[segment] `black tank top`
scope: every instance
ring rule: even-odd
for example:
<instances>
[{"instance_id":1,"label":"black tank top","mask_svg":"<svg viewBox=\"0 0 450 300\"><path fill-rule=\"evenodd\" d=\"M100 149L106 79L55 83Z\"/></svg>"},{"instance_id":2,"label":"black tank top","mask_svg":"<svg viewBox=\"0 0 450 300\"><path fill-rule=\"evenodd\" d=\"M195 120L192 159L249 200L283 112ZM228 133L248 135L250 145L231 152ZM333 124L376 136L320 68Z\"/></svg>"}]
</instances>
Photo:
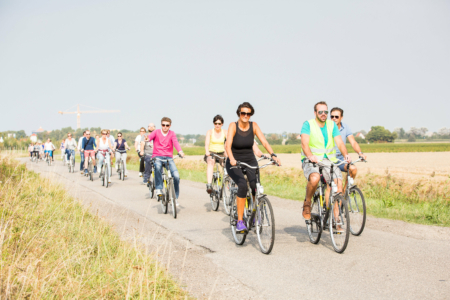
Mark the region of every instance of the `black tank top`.
<instances>
[{"instance_id":1,"label":"black tank top","mask_svg":"<svg viewBox=\"0 0 450 300\"><path fill-rule=\"evenodd\" d=\"M245 131L240 130L238 123L236 121L236 132L234 136L233 141L231 148L235 160L239 161L244 162L253 166L257 165L257 162L252 148L254 143L254 139L253 122L249 122L249 130Z\"/></svg>"}]
</instances>

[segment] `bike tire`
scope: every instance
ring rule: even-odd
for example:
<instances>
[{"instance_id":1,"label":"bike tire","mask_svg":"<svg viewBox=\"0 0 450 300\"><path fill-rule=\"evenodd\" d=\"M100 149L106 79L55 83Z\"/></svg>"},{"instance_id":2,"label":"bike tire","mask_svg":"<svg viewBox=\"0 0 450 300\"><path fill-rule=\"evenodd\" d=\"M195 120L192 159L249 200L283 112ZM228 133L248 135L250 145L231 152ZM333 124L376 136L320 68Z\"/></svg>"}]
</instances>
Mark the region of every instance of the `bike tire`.
<instances>
[{"instance_id":1,"label":"bike tire","mask_svg":"<svg viewBox=\"0 0 450 300\"><path fill-rule=\"evenodd\" d=\"M107 189L109 186L109 180L110 176L108 171L106 167L104 178L105 178L105 185Z\"/></svg>"},{"instance_id":2,"label":"bike tire","mask_svg":"<svg viewBox=\"0 0 450 300\"><path fill-rule=\"evenodd\" d=\"M215 176L213 179L212 185L213 189L210 195L210 200L212 208L213 211L217 211L219 206L218 187L217 179Z\"/></svg>"},{"instance_id":3,"label":"bike tire","mask_svg":"<svg viewBox=\"0 0 450 300\"><path fill-rule=\"evenodd\" d=\"M232 194L229 196L232 197L232 201L230 217L230 222L232 234L234 240L237 245L241 245L245 242L247 234L248 233L242 233L244 234L238 233L236 231L236 224L238 219L237 210L237 204L236 195Z\"/></svg>"},{"instance_id":4,"label":"bike tire","mask_svg":"<svg viewBox=\"0 0 450 300\"><path fill-rule=\"evenodd\" d=\"M177 213L176 200L176 196L174 188L174 183L172 178L170 181L170 185L169 190L171 206L172 210L172 214L175 220L177 217Z\"/></svg>"},{"instance_id":5,"label":"bike tire","mask_svg":"<svg viewBox=\"0 0 450 300\"><path fill-rule=\"evenodd\" d=\"M121 166L122 180L123 182L125 178L125 169L124 162L121 158L121 163L120 161Z\"/></svg>"},{"instance_id":6,"label":"bike tire","mask_svg":"<svg viewBox=\"0 0 450 300\"><path fill-rule=\"evenodd\" d=\"M323 231L320 218L320 212L319 210L321 209L320 204L319 197L315 196L311 204L311 220L306 222L307 226L307 229L310 241L312 244L316 244L320 241L321 235Z\"/></svg>"},{"instance_id":7,"label":"bike tire","mask_svg":"<svg viewBox=\"0 0 450 300\"><path fill-rule=\"evenodd\" d=\"M348 208L347 201L345 201L343 196L339 194L335 196L335 198L331 205L329 213L329 222L328 222L330 234L331 239L334 250L338 253L343 253L347 247L350 233L350 224ZM337 205L339 212L339 218L338 223L334 214L334 210ZM334 228L336 223L342 228L338 233L338 230Z\"/></svg>"},{"instance_id":8,"label":"bike tire","mask_svg":"<svg viewBox=\"0 0 450 300\"><path fill-rule=\"evenodd\" d=\"M168 208L168 192L164 187L162 191L162 197L161 202L160 200L162 210L164 214L167 214Z\"/></svg>"},{"instance_id":9,"label":"bike tire","mask_svg":"<svg viewBox=\"0 0 450 300\"><path fill-rule=\"evenodd\" d=\"M259 201L256 212L256 230L260 249L263 254L270 254L273 248L275 239L275 220L272 206L268 198L264 195Z\"/></svg>"},{"instance_id":10,"label":"bike tire","mask_svg":"<svg viewBox=\"0 0 450 300\"><path fill-rule=\"evenodd\" d=\"M352 235L359 236L363 231L365 226L366 220L366 205L364 196L361 190L357 187L353 187L349 192L347 202L348 200L348 206L350 221L350 231Z\"/></svg>"},{"instance_id":11,"label":"bike tire","mask_svg":"<svg viewBox=\"0 0 450 300\"><path fill-rule=\"evenodd\" d=\"M230 205L230 200L229 202L230 197L232 184L232 180L228 177L226 177L224 181L223 190L223 194L222 199L223 197L223 203L225 211L227 215L230 215L230 210L231 212Z\"/></svg>"},{"instance_id":12,"label":"bike tire","mask_svg":"<svg viewBox=\"0 0 450 300\"><path fill-rule=\"evenodd\" d=\"M151 198L154 198L155 194L155 180L153 175L151 178L150 184L150 188L149 186Z\"/></svg>"}]
</instances>

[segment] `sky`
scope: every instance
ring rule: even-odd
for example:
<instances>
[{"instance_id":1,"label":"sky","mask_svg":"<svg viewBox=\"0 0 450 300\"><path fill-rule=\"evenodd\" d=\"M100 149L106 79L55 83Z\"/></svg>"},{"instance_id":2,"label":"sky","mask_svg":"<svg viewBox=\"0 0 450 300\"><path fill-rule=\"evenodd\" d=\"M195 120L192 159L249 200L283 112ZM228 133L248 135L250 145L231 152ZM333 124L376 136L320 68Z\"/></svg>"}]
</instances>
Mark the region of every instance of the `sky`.
<instances>
[{"instance_id":1,"label":"sky","mask_svg":"<svg viewBox=\"0 0 450 300\"><path fill-rule=\"evenodd\" d=\"M76 115L59 115L58 111L73 111L77 104L108 110L120 110L121 113L81 114L81 126L115 129L137 129L151 122L159 124L162 117L167 116L173 120L172 130L180 134L204 133L213 127L213 118L217 113L223 116L227 125L237 120L236 109L241 102L248 101L255 107L253 119L265 133L299 132L304 121L313 118L313 105L319 101L326 101L330 108L337 106L344 109L344 121L354 130L369 130L371 126L380 125L392 130L397 127L427 127L431 132L450 125L450 1L298 1L147 1L117 1L107 0L48 1L0 0L0 100L1 106L0 131L24 129L28 133L40 127L49 130L70 126L76 128Z\"/></svg>"}]
</instances>

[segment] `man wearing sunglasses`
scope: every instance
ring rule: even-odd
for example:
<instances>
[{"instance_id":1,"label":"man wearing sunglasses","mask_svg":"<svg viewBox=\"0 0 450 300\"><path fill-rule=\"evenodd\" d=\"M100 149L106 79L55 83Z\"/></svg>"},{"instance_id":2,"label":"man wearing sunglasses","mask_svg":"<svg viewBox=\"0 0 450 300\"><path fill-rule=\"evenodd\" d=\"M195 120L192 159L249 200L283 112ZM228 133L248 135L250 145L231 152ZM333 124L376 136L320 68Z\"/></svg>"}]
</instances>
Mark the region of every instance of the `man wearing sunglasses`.
<instances>
[{"instance_id":1,"label":"man wearing sunglasses","mask_svg":"<svg viewBox=\"0 0 450 300\"><path fill-rule=\"evenodd\" d=\"M308 121L304 122L301 132L302 154L301 158L303 171L307 181L308 179L306 196L303 206L303 217L307 220L311 220L311 199L317 188L320 178L319 167L317 164L318 162L331 167L331 163L337 163L335 144L339 148L341 153L345 156L347 162L351 161L336 124L331 121L327 121L328 109L326 102L321 101L314 105L314 111L315 118ZM336 168L334 171L335 182L339 193L343 193L342 176L340 169ZM323 175L326 181L329 183L331 179L329 168L323 168ZM328 184L325 197L328 203L328 196L332 188ZM314 167L313 163L316 163Z\"/></svg>"},{"instance_id":2,"label":"man wearing sunglasses","mask_svg":"<svg viewBox=\"0 0 450 300\"><path fill-rule=\"evenodd\" d=\"M336 124L339 129L344 145L346 142L347 137L352 147L357 154L366 161L366 156L361 150L359 145L356 141L349 126L345 123L342 122L344 111L340 108L336 107L331 110L330 117ZM349 169L350 175L353 179L355 178L357 173L357 169L355 165L351 165ZM341 161L345 160L340 150L336 148L337 160ZM348 165L346 164L339 166L340 170L347 173ZM346 185L344 185L345 190Z\"/></svg>"},{"instance_id":3,"label":"man wearing sunglasses","mask_svg":"<svg viewBox=\"0 0 450 300\"><path fill-rule=\"evenodd\" d=\"M161 121L161 130L156 130L148 135L148 142L153 141L153 153L152 158L158 158L155 162L155 186L156 193L159 202L161 200L163 184L162 175L162 160L169 160L169 168L174 179L174 183L176 198L176 204L178 207L179 187L180 177L176 166L173 160L173 148L175 147L179 154L184 158L184 154L174 132L170 130L171 124L171 119L165 116Z\"/></svg>"}]
</instances>

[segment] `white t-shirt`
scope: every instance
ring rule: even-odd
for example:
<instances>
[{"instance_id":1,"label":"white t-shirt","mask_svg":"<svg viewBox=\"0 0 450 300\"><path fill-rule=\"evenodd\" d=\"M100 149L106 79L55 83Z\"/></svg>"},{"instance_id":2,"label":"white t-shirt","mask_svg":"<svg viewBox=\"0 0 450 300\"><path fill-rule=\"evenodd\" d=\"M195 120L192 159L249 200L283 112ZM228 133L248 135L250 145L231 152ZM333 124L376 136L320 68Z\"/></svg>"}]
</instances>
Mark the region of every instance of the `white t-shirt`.
<instances>
[{"instance_id":1,"label":"white t-shirt","mask_svg":"<svg viewBox=\"0 0 450 300\"><path fill-rule=\"evenodd\" d=\"M139 145L142 141L145 141L145 133L144 135L140 136L142 135L138 135L135 140L135 143L136 141Z\"/></svg>"},{"instance_id":2,"label":"white t-shirt","mask_svg":"<svg viewBox=\"0 0 450 300\"><path fill-rule=\"evenodd\" d=\"M50 150L51 151L55 149L55 147L52 142L49 142L45 143L45 150L49 151L47 150Z\"/></svg>"},{"instance_id":3,"label":"white t-shirt","mask_svg":"<svg viewBox=\"0 0 450 300\"><path fill-rule=\"evenodd\" d=\"M81 151L82 141L84 137L83 135L82 137L80 137L78 144L78 150Z\"/></svg>"}]
</instances>

